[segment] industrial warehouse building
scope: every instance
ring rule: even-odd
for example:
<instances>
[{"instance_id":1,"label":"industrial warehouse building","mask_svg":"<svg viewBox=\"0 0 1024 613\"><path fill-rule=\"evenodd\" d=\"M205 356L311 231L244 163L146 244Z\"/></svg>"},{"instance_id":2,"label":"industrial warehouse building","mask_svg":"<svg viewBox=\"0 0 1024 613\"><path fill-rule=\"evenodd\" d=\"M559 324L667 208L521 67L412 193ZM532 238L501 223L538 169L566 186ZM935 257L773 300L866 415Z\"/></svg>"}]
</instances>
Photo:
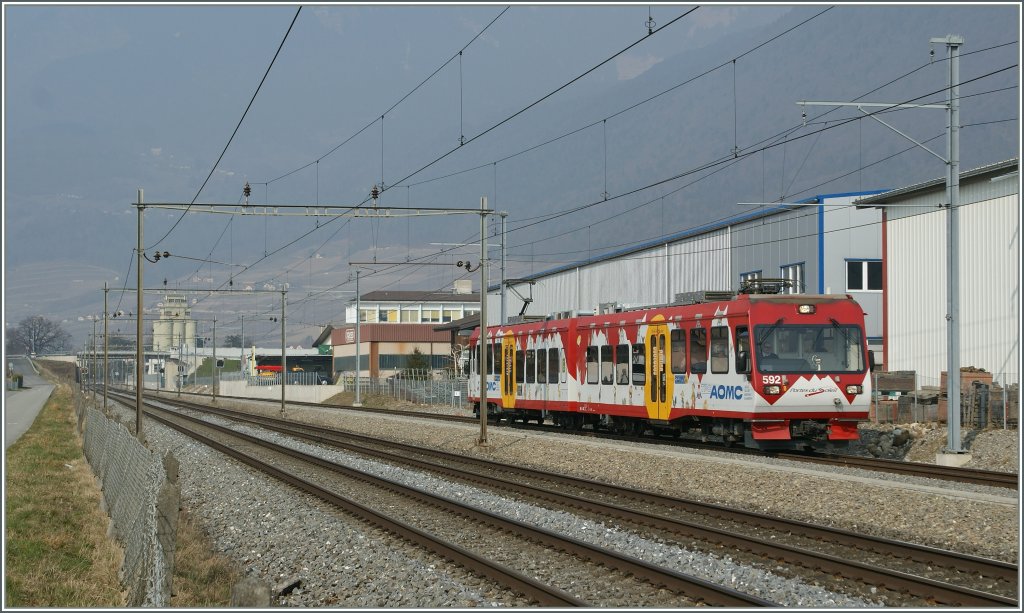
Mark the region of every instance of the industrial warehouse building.
<instances>
[{"instance_id":1,"label":"industrial warehouse building","mask_svg":"<svg viewBox=\"0 0 1024 613\"><path fill-rule=\"evenodd\" d=\"M959 243L960 365L986 369L1001 385L1019 383L1021 303L1020 284L1020 245L1019 160L1015 159L962 172L960 176ZM883 215L882 231L884 271L884 357L889 370L916 370L919 385L940 385L942 371L947 371L947 218L945 179L941 178L858 200L857 204L878 209Z\"/></svg>"},{"instance_id":2,"label":"industrial warehouse building","mask_svg":"<svg viewBox=\"0 0 1024 613\"><path fill-rule=\"evenodd\" d=\"M864 308L870 349L882 351L881 210L853 207L853 201L883 190L865 192L821 195L796 203L760 207L718 222L582 262L545 271L520 280L524 289L530 281L532 301L524 315L541 316L607 312L615 309L674 303L680 294L699 291L736 291L743 280L758 278L784 278L792 281L791 293L850 293ZM488 295L488 325L499 324L501 296L495 286ZM519 306L510 300L509 312Z\"/></svg>"},{"instance_id":3,"label":"industrial warehouse building","mask_svg":"<svg viewBox=\"0 0 1024 613\"><path fill-rule=\"evenodd\" d=\"M748 278L786 278L794 281L793 293L848 293L864 307L869 344L882 370L918 372L918 386L938 385L946 368L946 209L938 206L947 201L944 178L898 189L817 196L799 203L768 207L597 258L549 270L517 280L532 298L525 315L539 317L605 312L616 309L672 303L683 293L705 290L734 291ZM986 369L1001 384L1019 383L1020 347L1020 216L1018 159L961 172L960 257L961 365ZM493 285L488 294L488 324L499 324L501 292ZM518 304L509 304L509 311L516 311Z\"/></svg>"}]
</instances>

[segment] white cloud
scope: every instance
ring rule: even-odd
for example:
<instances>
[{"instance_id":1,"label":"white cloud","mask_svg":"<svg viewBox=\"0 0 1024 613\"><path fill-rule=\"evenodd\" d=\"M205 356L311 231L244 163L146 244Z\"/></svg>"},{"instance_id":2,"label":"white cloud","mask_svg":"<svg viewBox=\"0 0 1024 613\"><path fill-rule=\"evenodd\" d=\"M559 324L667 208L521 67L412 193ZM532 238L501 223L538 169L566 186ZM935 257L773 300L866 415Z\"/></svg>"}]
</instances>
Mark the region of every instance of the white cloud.
<instances>
[{"instance_id":1,"label":"white cloud","mask_svg":"<svg viewBox=\"0 0 1024 613\"><path fill-rule=\"evenodd\" d=\"M665 59L648 54L644 56L627 55L616 58L616 64L617 76L620 81L629 80L641 75L655 65L661 62Z\"/></svg>"},{"instance_id":2,"label":"white cloud","mask_svg":"<svg viewBox=\"0 0 1024 613\"><path fill-rule=\"evenodd\" d=\"M737 19L737 11L736 7L708 7L695 12L690 18L690 24L689 32L692 33L698 30L730 25Z\"/></svg>"}]
</instances>

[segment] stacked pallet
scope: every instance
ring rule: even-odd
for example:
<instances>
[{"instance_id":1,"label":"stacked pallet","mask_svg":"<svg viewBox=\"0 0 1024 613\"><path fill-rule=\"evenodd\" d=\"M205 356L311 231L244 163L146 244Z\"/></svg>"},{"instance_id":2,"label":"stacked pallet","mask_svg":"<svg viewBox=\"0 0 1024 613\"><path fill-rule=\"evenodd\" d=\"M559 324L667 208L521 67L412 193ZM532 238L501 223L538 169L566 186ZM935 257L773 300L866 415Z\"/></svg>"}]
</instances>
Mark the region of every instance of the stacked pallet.
<instances>
[{"instance_id":1,"label":"stacked pallet","mask_svg":"<svg viewBox=\"0 0 1024 613\"><path fill-rule=\"evenodd\" d=\"M987 428L992 427L1016 426L1019 413L1019 385L1013 384L1005 387L993 382L993 375L983 369L972 367L962 367L961 371L960 386L960 403L961 425L965 427ZM940 381L940 397L938 401L938 421L944 424L947 420L948 409L947 386L947 371L942 371Z\"/></svg>"}]
</instances>

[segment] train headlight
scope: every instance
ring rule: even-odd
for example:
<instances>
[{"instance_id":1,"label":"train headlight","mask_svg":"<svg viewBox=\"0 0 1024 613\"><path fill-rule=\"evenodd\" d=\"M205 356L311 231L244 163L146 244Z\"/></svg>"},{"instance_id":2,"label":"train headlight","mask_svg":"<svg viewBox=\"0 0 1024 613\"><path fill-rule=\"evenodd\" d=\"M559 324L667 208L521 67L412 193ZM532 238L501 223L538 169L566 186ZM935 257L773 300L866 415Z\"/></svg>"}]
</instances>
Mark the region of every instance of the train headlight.
<instances>
[{"instance_id":1,"label":"train headlight","mask_svg":"<svg viewBox=\"0 0 1024 613\"><path fill-rule=\"evenodd\" d=\"M798 314L811 314L815 313L815 305L811 304L802 304L798 306Z\"/></svg>"},{"instance_id":2,"label":"train headlight","mask_svg":"<svg viewBox=\"0 0 1024 613\"><path fill-rule=\"evenodd\" d=\"M781 393L781 387L778 385L766 385L764 388L764 393L766 394L777 395Z\"/></svg>"},{"instance_id":3,"label":"train headlight","mask_svg":"<svg viewBox=\"0 0 1024 613\"><path fill-rule=\"evenodd\" d=\"M845 389L846 389L846 393L850 395L854 395L863 393L863 386L859 385L847 385Z\"/></svg>"}]
</instances>

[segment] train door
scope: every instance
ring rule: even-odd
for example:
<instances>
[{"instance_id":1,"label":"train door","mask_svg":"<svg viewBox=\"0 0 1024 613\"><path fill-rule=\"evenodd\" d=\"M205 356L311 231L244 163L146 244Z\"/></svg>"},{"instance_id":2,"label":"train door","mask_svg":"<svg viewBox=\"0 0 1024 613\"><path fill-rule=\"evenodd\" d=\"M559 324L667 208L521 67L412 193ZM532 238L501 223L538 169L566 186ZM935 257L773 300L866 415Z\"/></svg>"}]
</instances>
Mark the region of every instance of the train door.
<instances>
[{"instance_id":1,"label":"train door","mask_svg":"<svg viewBox=\"0 0 1024 613\"><path fill-rule=\"evenodd\" d=\"M671 352L668 327L660 315L654 319L662 324L653 322L648 325L646 336L646 358L648 369L645 385L645 401L648 417L652 419L667 420L670 412L673 382L667 375L670 368L669 359Z\"/></svg>"},{"instance_id":2,"label":"train door","mask_svg":"<svg viewBox=\"0 0 1024 613\"><path fill-rule=\"evenodd\" d=\"M501 368L499 386L501 393L502 405L505 409L511 409L515 407L516 391L516 349L515 338L511 333L507 333L502 337L501 344Z\"/></svg>"}]
</instances>

